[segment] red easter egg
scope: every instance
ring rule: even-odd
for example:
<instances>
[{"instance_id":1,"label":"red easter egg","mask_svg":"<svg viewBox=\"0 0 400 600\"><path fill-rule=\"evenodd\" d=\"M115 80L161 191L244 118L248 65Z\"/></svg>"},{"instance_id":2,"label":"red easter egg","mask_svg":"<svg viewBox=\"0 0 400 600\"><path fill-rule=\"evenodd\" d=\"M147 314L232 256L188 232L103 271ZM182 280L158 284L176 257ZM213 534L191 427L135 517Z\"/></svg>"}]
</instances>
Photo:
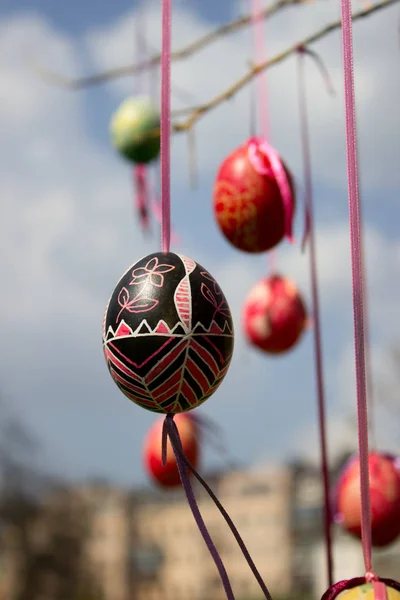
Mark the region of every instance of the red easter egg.
<instances>
[{"instance_id":1,"label":"red easter egg","mask_svg":"<svg viewBox=\"0 0 400 600\"><path fill-rule=\"evenodd\" d=\"M372 531L372 545L378 547L383 547L393 542L400 534L400 469L397 461L393 457L371 451L369 455L369 473ZM360 465L358 457L354 457L347 464L342 472L336 488L336 520L349 532L355 536L361 538L361 503L360 480Z\"/></svg>"},{"instance_id":2,"label":"red easter egg","mask_svg":"<svg viewBox=\"0 0 400 600\"><path fill-rule=\"evenodd\" d=\"M268 174L259 173L255 168L249 154L249 144L255 139L252 138L229 155L222 164L218 172L214 188L214 212L217 223L221 231L231 244L243 251L253 253L259 253L269 250L278 244L284 237L286 224L284 206L280 190L271 168L269 159L265 154L258 151L257 157L268 171ZM292 193L294 203L294 189L291 175L283 164Z\"/></svg>"},{"instance_id":3,"label":"red easter egg","mask_svg":"<svg viewBox=\"0 0 400 600\"><path fill-rule=\"evenodd\" d=\"M149 430L145 441L143 458L146 470L152 479L159 485L163 487L174 487L180 485L181 481L174 453L170 441L167 441L167 458L165 466L162 465L162 434L164 417L156 421ZM197 469L199 459L199 451L198 430L196 422L189 414L182 413L175 416L174 420L178 428L184 454L191 464Z\"/></svg>"},{"instance_id":4,"label":"red easter egg","mask_svg":"<svg viewBox=\"0 0 400 600\"><path fill-rule=\"evenodd\" d=\"M273 354L277 354L291 349L299 340L307 323L307 313L305 305L295 284L291 280L277 275L259 281L253 288L244 302L242 322L245 334L249 342L264 351Z\"/></svg>"}]
</instances>

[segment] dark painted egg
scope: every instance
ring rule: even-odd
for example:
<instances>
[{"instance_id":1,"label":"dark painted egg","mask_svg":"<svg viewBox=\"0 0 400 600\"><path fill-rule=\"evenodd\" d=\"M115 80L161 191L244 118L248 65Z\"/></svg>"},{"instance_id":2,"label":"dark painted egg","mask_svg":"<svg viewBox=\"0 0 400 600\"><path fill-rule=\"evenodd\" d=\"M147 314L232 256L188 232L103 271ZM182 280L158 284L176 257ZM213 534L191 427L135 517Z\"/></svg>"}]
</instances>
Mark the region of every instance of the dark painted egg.
<instances>
[{"instance_id":1,"label":"dark painted egg","mask_svg":"<svg viewBox=\"0 0 400 600\"><path fill-rule=\"evenodd\" d=\"M150 162L158 157L160 150L160 113L150 98L144 97L131 97L122 102L112 118L110 127L110 131L113 144L120 153L129 161L139 164L145 164Z\"/></svg>"},{"instance_id":2,"label":"dark painted egg","mask_svg":"<svg viewBox=\"0 0 400 600\"><path fill-rule=\"evenodd\" d=\"M157 252L144 257L128 269L117 284L106 309L103 324L103 349L111 376L122 392L130 399L142 407L154 412L165 413L178 413L190 410L204 402L216 391L226 374L231 360L234 344L233 322L227 301L219 285L208 271L191 259L178 254Z\"/></svg>"}]
</instances>

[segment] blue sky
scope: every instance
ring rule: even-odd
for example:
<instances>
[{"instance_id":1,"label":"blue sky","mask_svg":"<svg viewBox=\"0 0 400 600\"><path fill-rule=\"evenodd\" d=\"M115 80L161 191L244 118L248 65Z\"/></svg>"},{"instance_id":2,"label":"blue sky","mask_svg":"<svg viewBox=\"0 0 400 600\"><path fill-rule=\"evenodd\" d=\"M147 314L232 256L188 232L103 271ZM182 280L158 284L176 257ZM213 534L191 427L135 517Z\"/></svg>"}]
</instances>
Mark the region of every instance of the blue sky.
<instances>
[{"instance_id":1,"label":"blue sky","mask_svg":"<svg viewBox=\"0 0 400 600\"><path fill-rule=\"evenodd\" d=\"M39 2L23 0L19 3L18 12L31 11L42 15L58 28L74 36L84 33L92 27L101 26L145 4L139 1L134 2L126 0L113 4L105 1L95 2L88 2L83 5L77 0L72 1L65 5L56 4L50 0L43 0ZM194 7L197 13L209 22L218 24L230 18L235 8L235 3L227 2L220 2L216 4L208 0L203 2L195 1L185 3ZM7 14L15 12L12 1L5 0L2 4L2 10Z\"/></svg>"},{"instance_id":2,"label":"blue sky","mask_svg":"<svg viewBox=\"0 0 400 600\"><path fill-rule=\"evenodd\" d=\"M66 75L79 76L134 60L134 14L145 6L124 2L56 3L49 1L0 4L0 125L3 141L0 151L1 214L0 229L2 294L0 298L0 321L5 342L1 348L1 390L15 410L43 442L42 461L64 476L102 475L127 485L145 482L141 461L141 445L154 416L131 404L113 384L101 353L101 325L104 308L113 287L127 267L143 255L159 248L157 226L152 238L144 238L132 216L131 169L112 151L107 128L113 110L136 87L131 77L75 94L39 82L26 67L26 56ZM317 453L312 335L309 331L295 350L282 358L268 358L247 347L240 330L240 309L249 288L267 273L266 256L245 256L228 245L219 234L212 216L212 187L216 171L223 158L249 135L249 89L205 117L197 127L199 183L195 191L188 186L186 138L177 135L172 142L173 223L183 242L175 249L199 261L219 280L233 311L238 338L232 367L219 391L200 410L222 425L231 454L249 464ZM387 367L386 349L399 338L398 300L400 289L399 187L400 134L397 14L396 5L354 26L354 32L361 185L365 216L374 368L381 375ZM312 62L307 69L321 288L326 382L332 449L357 440L342 422L355 408L352 360L352 323L340 36L339 31L315 46L326 62L338 94L328 97ZM249 32L243 31L174 66L172 80L201 101L211 98L243 74L251 56ZM295 62L294 58L268 71L272 141L294 173L301 194L301 164ZM266 35L270 55L338 17L338 6L321 0L286 10L271 20ZM174 2L173 46L179 47L241 11L239 2ZM309 300L308 261L298 248L303 220L300 207L296 216L296 245L281 244L277 256L281 271L294 279ZM159 47L160 2L146 2L146 25L152 46ZM398 440L380 410L377 425L382 449L397 448ZM205 466L222 463L210 447L204 449ZM184 105L174 96L174 107Z\"/></svg>"}]
</instances>

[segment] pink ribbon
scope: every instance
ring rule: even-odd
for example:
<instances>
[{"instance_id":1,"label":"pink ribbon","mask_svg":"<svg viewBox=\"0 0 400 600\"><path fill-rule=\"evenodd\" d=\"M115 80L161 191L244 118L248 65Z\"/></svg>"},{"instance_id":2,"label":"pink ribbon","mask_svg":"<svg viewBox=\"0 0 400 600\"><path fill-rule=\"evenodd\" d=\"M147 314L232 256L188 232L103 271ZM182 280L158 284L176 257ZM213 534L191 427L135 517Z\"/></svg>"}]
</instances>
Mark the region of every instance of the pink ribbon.
<instances>
[{"instance_id":1,"label":"pink ribbon","mask_svg":"<svg viewBox=\"0 0 400 600\"><path fill-rule=\"evenodd\" d=\"M332 527L332 514L328 452L325 386L323 367L322 342L320 311L320 299L317 265L317 245L315 237L315 228L313 214L314 203L312 189L311 150L310 146L304 70L303 56L300 52L298 62L298 79L299 101L304 180L305 190L305 222L306 228L303 240L303 249L306 240L309 239L309 259L311 279L311 291L314 326L314 354L318 420L321 466L321 472L323 484L324 500L324 525L327 571L329 586L333 585L333 550Z\"/></svg>"},{"instance_id":2,"label":"pink ribbon","mask_svg":"<svg viewBox=\"0 0 400 600\"><path fill-rule=\"evenodd\" d=\"M372 583L374 590L374 594L375 600L388 600L387 590L386 586L383 582L374 580L373 579Z\"/></svg>"},{"instance_id":3,"label":"pink ribbon","mask_svg":"<svg viewBox=\"0 0 400 600\"><path fill-rule=\"evenodd\" d=\"M365 355L364 298L364 276L361 231L360 206L358 184L357 138L356 127L353 53L351 0L341 0L342 42L342 48L344 75L345 123L348 191L350 227L354 328L356 375L356 386L358 425L358 438L360 470L361 506L362 521L361 526L361 536L365 567L367 572L372 572L371 508L370 501L368 419L366 365Z\"/></svg>"},{"instance_id":4,"label":"pink ribbon","mask_svg":"<svg viewBox=\"0 0 400 600\"><path fill-rule=\"evenodd\" d=\"M292 244L294 240L292 231L293 227L294 204L294 200L291 188L281 159L277 151L262 137L252 137L248 143L248 157L254 169L260 174L270 178L274 178L278 185L284 209L285 217L285 235ZM270 163L270 167L267 167L261 155L264 155Z\"/></svg>"},{"instance_id":5,"label":"pink ribbon","mask_svg":"<svg viewBox=\"0 0 400 600\"><path fill-rule=\"evenodd\" d=\"M310 236L312 221L311 209L309 199L312 192L310 151L309 152L310 144L308 128L308 122L306 106L306 97L304 67L304 56L307 55L313 59L321 74L327 90L329 94L334 95L335 91L326 67L318 54L306 47L299 45L297 51L299 59L297 63L297 68L299 87L299 99L302 147L305 164L305 225L301 247L303 252Z\"/></svg>"},{"instance_id":6,"label":"pink ribbon","mask_svg":"<svg viewBox=\"0 0 400 600\"><path fill-rule=\"evenodd\" d=\"M152 213L155 217L158 222L162 224L162 205L160 199L156 196L150 201L150 209ZM170 235L171 239L171 243L175 245L179 245L181 243L181 239L179 235L172 229L171 230Z\"/></svg>"},{"instance_id":7,"label":"pink ribbon","mask_svg":"<svg viewBox=\"0 0 400 600\"><path fill-rule=\"evenodd\" d=\"M171 80L171 40L172 18L172 0L163 0L162 5L162 41L161 64L161 91L160 158L161 182L161 236L162 252L170 252L171 224L170 220L171 214L170 183L170 154L171 150L170 145L171 121L171 96L170 92Z\"/></svg>"}]
</instances>

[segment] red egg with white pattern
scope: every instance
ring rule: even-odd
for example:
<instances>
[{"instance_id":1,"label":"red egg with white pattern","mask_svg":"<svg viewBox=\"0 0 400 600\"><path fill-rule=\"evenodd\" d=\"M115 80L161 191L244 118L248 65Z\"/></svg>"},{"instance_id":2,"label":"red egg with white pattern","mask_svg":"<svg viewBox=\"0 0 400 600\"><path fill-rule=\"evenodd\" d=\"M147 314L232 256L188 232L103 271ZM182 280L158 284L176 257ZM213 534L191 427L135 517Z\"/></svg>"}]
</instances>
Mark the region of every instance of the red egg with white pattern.
<instances>
[{"instance_id":1,"label":"red egg with white pattern","mask_svg":"<svg viewBox=\"0 0 400 600\"><path fill-rule=\"evenodd\" d=\"M287 278L279 275L273 275L262 280L255 285L246 298L243 309L242 320L244 332L249 343L269 354L278 354L288 351L298 343L309 322L306 306L298 289L294 282Z\"/></svg>"},{"instance_id":2,"label":"red egg with white pattern","mask_svg":"<svg viewBox=\"0 0 400 600\"><path fill-rule=\"evenodd\" d=\"M294 184L291 174L274 149L268 146L262 138L251 138L225 158L217 173L213 194L213 206L216 222L221 232L228 241L239 250L250 253L258 253L270 250L282 241L288 228L291 230L295 199ZM285 206L285 201L275 173L271 167L273 156L280 172L280 179L284 178L288 196L288 206ZM286 214L289 209L290 215Z\"/></svg>"}]
</instances>

